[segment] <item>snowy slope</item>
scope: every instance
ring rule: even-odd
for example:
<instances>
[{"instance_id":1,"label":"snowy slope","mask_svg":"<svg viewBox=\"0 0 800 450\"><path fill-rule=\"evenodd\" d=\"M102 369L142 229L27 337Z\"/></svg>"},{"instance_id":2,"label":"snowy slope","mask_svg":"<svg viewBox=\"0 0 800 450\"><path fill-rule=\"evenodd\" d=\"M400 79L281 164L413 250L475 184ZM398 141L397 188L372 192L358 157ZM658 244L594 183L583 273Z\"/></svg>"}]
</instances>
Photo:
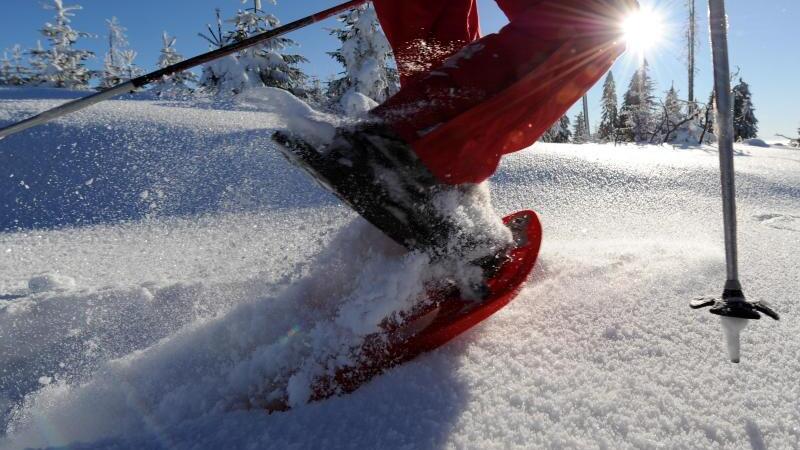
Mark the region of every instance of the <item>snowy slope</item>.
<instances>
[{"instance_id":1,"label":"snowy slope","mask_svg":"<svg viewBox=\"0 0 800 450\"><path fill-rule=\"evenodd\" d=\"M741 365L727 363L718 320L706 313L689 311L686 303L695 295L719 293L724 275L716 151L712 148L539 145L506 158L491 185L495 208L503 213L529 207L539 211L546 231L539 265L520 297L489 321L440 350L386 373L351 395L270 415L236 407L280 362L289 366L308 351L307 336L320 336L320 320L334 305L376 302L417 280L426 262L398 256L389 244L278 156L268 139L270 130L285 127L284 113L292 104L211 105L127 100L108 102L54 124L0 141L0 311L0 417L5 433L0 448L61 446L78 441L73 448L508 448L800 448L800 326L796 296L800 275L800 152L786 148L738 147L740 248L744 287L750 297L769 300L783 316L781 322L758 321L745 330ZM8 121L56 103L50 91L0 91L0 121ZM40 283L32 294L27 282L41 274L61 275L61 282Z\"/></svg>"}]
</instances>

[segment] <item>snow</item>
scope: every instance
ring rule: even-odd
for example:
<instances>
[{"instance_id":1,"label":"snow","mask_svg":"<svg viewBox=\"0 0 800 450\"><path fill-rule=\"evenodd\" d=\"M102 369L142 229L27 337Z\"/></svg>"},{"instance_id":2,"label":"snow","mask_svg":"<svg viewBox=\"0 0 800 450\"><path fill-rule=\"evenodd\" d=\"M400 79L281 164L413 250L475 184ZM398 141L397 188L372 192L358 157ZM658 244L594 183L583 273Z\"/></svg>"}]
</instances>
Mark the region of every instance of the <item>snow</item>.
<instances>
[{"instance_id":1,"label":"snow","mask_svg":"<svg viewBox=\"0 0 800 450\"><path fill-rule=\"evenodd\" d=\"M345 119L317 111L293 95L284 90L270 87L261 88L253 88L236 97L236 102L243 107L265 112L271 112L281 116L285 127L303 138L307 142L321 148L334 139L336 126L346 123Z\"/></svg>"},{"instance_id":2,"label":"snow","mask_svg":"<svg viewBox=\"0 0 800 450\"><path fill-rule=\"evenodd\" d=\"M281 158L269 138L270 132L298 121L333 122L274 92L264 91L241 105L134 99L112 101L0 142L0 423L0 448L48 447L93 448L485 448L796 448L800 441L798 315L796 295L800 249L800 153L790 148L737 145L741 273L749 299L770 301L783 320L751 322L741 336L741 364L730 364L720 321L706 311L690 311L687 302L698 295L720 295L725 276L717 154L714 148L540 144L505 158L490 187L494 207L503 214L529 207L540 213L545 232L540 262L518 298L494 317L444 347L384 374L350 395L303 406L308 378L326 367L326 357L373 329L378 320L410 302L436 270L423 255L405 255ZM0 90L0 121L7 122L60 102L46 90L4 90ZM272 414L244 407L248 401L267 400L274 386L285 386L296 409ZM75 287L31 293L27 283L40 274L70 276Z\"/></svg>"},{"instance_id":3,"label":"snow","mask_svg":"<svg viewBox=\"0 0 800 450\"><path fill-rule=\"evenodd\" d=\"M746 139L744 142L746 145L758 147L768 147L771 145L762 139L756 138L752 138L750 139Z\"/></svg>"},{"instance_id":4,"label":"snow","mask_svg":"<svg viewBox=\"0 0 800 450\"><path fill-rule=\"evenodd\" d=\"M374 100L361 93L351 90L349 90L341 97L340 102L342 109L346 115L353 117L359 117L366 116L367 113L378 105Z\"/></svg>"},{"instance_id":5,"label":"snow","mask_svg":"<svg viewBox=\"0 0 800 450\"><path fill-rule=\"evenodd\" d=\"M74 289L76 285L76 283L74 279L68 276L55 273L46 273L32 277L27 283L29 291L33 293L39 293L53 291L62 291Z\"/></svg>"}]
</instances>

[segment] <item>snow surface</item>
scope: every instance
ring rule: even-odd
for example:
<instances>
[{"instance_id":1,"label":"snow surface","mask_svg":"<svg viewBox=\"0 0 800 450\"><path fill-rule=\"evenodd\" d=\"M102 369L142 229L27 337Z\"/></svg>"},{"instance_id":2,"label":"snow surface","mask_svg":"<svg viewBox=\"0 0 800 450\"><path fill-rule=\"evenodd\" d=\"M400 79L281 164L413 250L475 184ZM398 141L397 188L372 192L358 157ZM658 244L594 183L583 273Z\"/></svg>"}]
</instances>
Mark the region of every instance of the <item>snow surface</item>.
<instances>
[{"instance_id":1,"label":"snow surface","mask_svg":"<svg viewBox=\"0 0 800 450\"><path fill-rule=\"evenodd\" d=\"M762 139L758 138L750 138L752 139L747 139L743 142L747 145L757 147L768 147L771 145Z\"/></svg>"},{"instance_id":2,"label":"snow surface","mask_svg":"<svg viewBox=\"0 0 800 450\"><path fill-rule=\"evenodd\" d=\"M197 104L130 99L110 102L0 142L0 381L0 448L48 447L93 448L731 448L800 448L800 325L796 296L800 275L800 153L789 148L737 146L742 283L749 298L769 301L782 315L782 321L754 321L742 332L740 365L730 364L719 319L687 307L691 297L721 292L724 274L717 152L712 148L541 144L505 158L491 186L495 209L503 213L531 207L541 214L546 235L537 269L517 299L493 318L444 347L377 378L353 394L270 415L243 405L277 385L288 385L293 397L303 399L303 383L280 369L298 364L309 374L331 346L330 334L363 333L400 298L412 299L430 267L422 255L405 255L281 158L269 139L270 131L286 127L285 110L252 100L249 105ZM61 102L37 90L0 90L0 122L7 122ZM75 280L68 290L32 291L28 282L45 273Z\"/></svg>"},{"instance_id":3,"label":"snow surface","mask_svg":"<svg viewBox=\"0 0 800 450\"><path fill-rule=\"evenodd\" d=\"M45 273L32 277L28 282L28 288L31 293L39 293L51 291L64 291L74 289L77 284L73 278L55 273Z\"/></svg>"}]
</instances>

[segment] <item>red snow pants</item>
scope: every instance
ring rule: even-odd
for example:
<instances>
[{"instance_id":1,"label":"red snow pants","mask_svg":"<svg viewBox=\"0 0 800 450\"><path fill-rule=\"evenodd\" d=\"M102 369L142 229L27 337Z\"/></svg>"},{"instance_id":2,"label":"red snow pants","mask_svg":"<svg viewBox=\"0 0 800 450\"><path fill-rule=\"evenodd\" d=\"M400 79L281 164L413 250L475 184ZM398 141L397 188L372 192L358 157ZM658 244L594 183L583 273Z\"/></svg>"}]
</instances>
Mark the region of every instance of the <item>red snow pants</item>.
<instances>
[{"instance_id":1,"label":"red snow pants","mask_svg":"<svg viewBox=\"0 0 800 450\"><path fill-rule=\"evenodd\" d=\"M394 51L401 79L401 91L372 111L412 146L420 159L442 183L454 184L482 182L494 173L502 155L530 146L609 70L614 61L624 50L619 26L626 13L637 7L635 0L496 0L511 22L497 33L480 37L476 0L373 0L380 22Z\"/></svg>"}]
</instances>

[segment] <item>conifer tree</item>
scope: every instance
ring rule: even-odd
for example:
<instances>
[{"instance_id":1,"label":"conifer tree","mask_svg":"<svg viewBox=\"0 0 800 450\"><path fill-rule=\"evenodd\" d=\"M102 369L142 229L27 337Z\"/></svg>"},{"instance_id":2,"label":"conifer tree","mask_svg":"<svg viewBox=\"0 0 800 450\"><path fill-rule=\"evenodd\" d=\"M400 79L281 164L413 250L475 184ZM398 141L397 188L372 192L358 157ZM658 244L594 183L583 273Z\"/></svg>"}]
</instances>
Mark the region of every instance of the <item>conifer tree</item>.
<instances>
[{"instance_id":1,"label":"conifer tree","mask_svg":"<svg viewBox=\"0 0 800 450\"><path fill-rule=\"evenodd\" d=\"M678 94L673 85L667 92L665 97L661 120L658 131L661 135L661 142L670 142L676 132L679 125L683 122L686 117L679 99Z\"/></svg>"},{"instance_id":2,"label":"conifer tree","mask_svg":"<svg viewBox=\"0 0 800 450\"><path fill-rule=\"evenodd\" d=\"M346 113L354 115L363 112L359 106L357 94L363 95L376 103L381 103L399 90L399 77L396 70L390 64L392 57L391 48L381 28L375 11L371 4L365 4L338 17L343 27L331 31L342 43L340 50L328 53L344 66L345 70L342 77L329 83L329 95Z\"/></svg>"},{"instance_id":3,"label":"conifer tree","mask_svg":"<svg viewBox=\"0 0 800 450\"><path fill-rule=\"evenodd\" d=\"M113 87L125 81L141 75L144 72L133 63L136 56L136 52L128 48L129 43L125 34L126 29L120 25L116 17L112 17L112 19L106 21L108 28L108 41L109 49L105 57L100 86L102 88L108 88Z\"/></svg>"},{"instance_id":4,"label":"conifer tree","mask_svg":"<svg viewBox=\"0 0 800 450\"><path fill-rule=\"evenodd\" d=\"M326 86L324 86L322 81L318 77L314 76L309 78L306 84L305 91L303 99L308 103L314 105L315 108L322 109L326 108L330 106L330 100Z\"/></svg>"},{"instance_id":5,"label":"conifer tree","mask_svg":"<svg viewBox=\"0 0 800 450\"><path fill-rule=\"evenodd\" d=\"M629 108L625 108L624 100L623 105L620 109L618 113L618 118L616 126L616 130L617 142L633 142L634 140L633 134L629 126L629 115L630 113Z\"/></svg>"},{"instance_id":6,"label":"conifer tree","mask_svg":"<svg viewBox=\"0 0 800 450\"><path fill-rule=\"evenodd\" d=\"M602 98L602 115L598 130L598 139L602 142L608 142L612 141L616 142L617 138L618 107L616 89L613 74L609 72L604 83Z\"/></svg>"},{"instance_id":7,"label":"conifer tree","mask_svg":"<svg viewBox=\"0 0 800 450\"><path fill-rule=\"evenodd\" d=\"M15 45L12 48L12 72L10 78L10 84L18 86L24 85L28 83L31 76L31 69L25 65L23 61L23 55L24 53L20 45Z\"/></svg>"},{"instance_id":8,"label":"conifer tree","mask_svg":"<svg viewBox=\"0 0 800 450\"><path fill-rule=\"evenodd\" d=\"M283 37L277 37L224 58L209 63L204 66L200 84L206 89L221 95L240 93L250 88L267 86L280 88L302 95L307 77L297 65L308 60L298 54L283 54L287 48L296 45L293 40ZM251 36L277 27L280 22L274 15L265 13L261 8L261 0L253 0L253 7L238 11L235 17L230 20L234 25L234 29L222 36L212 34L212 38L205 36L213 45L221 46L241 41ZM221 25L218 31L221 35Z\"/></svg>"},{"instance_id":9,"label":"conifer tree","mask_svg":"<svg viewBox=\"0 0 800 450\"><path fill-rule=\"evenodd\" d=\"M709 130L715 132L716 124L716 97L715 92L713 89L709 95L708 105L707 107L710 112L709 116L708 125Z\"/></svg>"},{"instance_id":10,"label":"conifer tree","mask_svg":"<svg viewBox=\"0 0 800 450\"><path fill-rule=\"evenodd\" d=\"M572 136L573 136L573 142L581 144L587 142L587 138L588 134L586 127L586 123L583 110L576 115Z\"/></svg>"},{"instance_id":11,"label":"conifer tree","mask_svg":"<svg viewBox=\"0 0 800 450\"><path fill-rule=\"evenodd\" d=\"M789 146L794 147L800 147L800 126L798 126L797 133L798 137L794 138L787 136L781 135L779 134L778 136L788 139L789 139L789 143L788 141Z\"/></svg>"},{"instance_id":12,"label":"conifer tree","mask_svg":"<svg viewBox=\"0 0 800 450\"><path fill-rule=\"evenodd\" d=\"M26 84L30 76L30 70L23 64L23 53L22 48L18 45L14 45L11 50L11 57L9 58L7 51L3 51L3 56L0 60L0 85L19 86Z\"/></svg>"},{"instance_id":13,"label":"conifer tree","mask_svg":"<svg viewBox=\"0 0 800 450\"><path fill-rule=\"evenodd\" d=\"M707 104L703 110L703 114L697 116L697 127L702 130L698 143L702 144L711 139L707 139L708 134L715 134L715 108L715 92L712 88Z\"/></svg>"},{"instance_id":14,"label":"conifer tree","mask_svg":"<svg viewBox=\"0 0 800 450\"><path fill-rule=\"evenodd\" d=\"M665 108L669 122L673 125L684 119L685 116L682 105L680 102L677 91L673 84L667 92L665 98Z\"/></svg>"},{"instance_id":15,"label":"conifer tree","mask_svg":"<svg viewBox=\"0 0 800 450\"><path fill-rule=\"evenodd\" d=\"M91 37L89 33L74 30L70 25L71 19L74 15L73 11L82 9L80 5L64 6L62 0L52 0L52 5L46 5L45 9L51 9L55 11L55 23L46 23L40 31L50 44L47 50L40 47L31 51L32 55L40 61L45 67L42 73L36 74L38 80L41 84L70 89L88 89L90 81L95 74L85 66L87 60L94 57L94 52L75 48L76 43L83 37Z\"/></svg>"},{"instance_id":16,"label":"conifer tree","mask_svg":"<svg viewBox=\"0 0 800 450\"><path fill-rule=\"evenodd\" d=\"M734 136L737 141L753 138L757 137L758 129L758 121L755 115L755 110L752 101L749 85L740 78L738 84L732 88L733 100L733 114Z\"/></svg>"},{"instance_id":17,"label":"conifer tree","mask_svg":"<svg viewBox=\"0 0 800 450\"><path fill-rule=\"evenodd\" d=\"M11 61L8 56L7 51L4 51L1 59L0 60L0 86L5 86L10 84L9 79L11 71Z\"/></svg>"},{"instance_id":18,"label":"conifer tree","mask_svg":"<svg viewBox=\"0 0 800 450\"><path fill-rule=\"evenodd\" d=\"M568 143L572 137L572 133L570 129L570 120L565 114L557 121L551 127L541 138L541 142L554 143Z\"/></svg>"},{"instance_id":19,"label":"conifer tree","mask_svg":"<svg viewBox=\"0 0 800 450\"><path fill-rule=\"evenodd\" d=\"M797 132L798 136L796 139L790 140L790 145L794 147L800 147L800 127L799 125Z\"/></svg>"},{"instance_id":20,"label":"conifer tree","mask_svg":"<svg viewBox=\"0 0 800 450\"><path fill-rule=\"evenodd\" d=\"M191 86L198 82L195 74L188 70L174 74L159 81L153 89L158 97L165 96L183 95L192 91ZM164 68L180 62L184 60L183 56L175 49L176 38L169 36L167 32L162 32L162 46L157 64L158 68Z\"/></svg>"},{"instance_id":21,"label":"conifer tree","mask_svg":"<svg viewBox=\"0 0 800 450\"><path fill-rule=\"evenodd\" d=\"M46 75L48 64L49 54L43 47L40 40L37 40L37 44L36 47L28 52L29 56L29 64L30 66L27 84L36 85L46 84Z\"/></svg>"},{"instance_id":22,"label":"conifer tree","mask_svg":"<svg viewBox=\"0 0 800 450\"><path fill-rule=\"evenodd\" d=\"M642 64L634 74L631 80L628 91L624 95L623 105L620 112L620 121L619 128L624 140L630 142L644 142L650 139L653 129L653 113L655 106L655 100L653 95L654 84L648 73L648 64L645 59Z\"/></svg>"}]
</instances>

